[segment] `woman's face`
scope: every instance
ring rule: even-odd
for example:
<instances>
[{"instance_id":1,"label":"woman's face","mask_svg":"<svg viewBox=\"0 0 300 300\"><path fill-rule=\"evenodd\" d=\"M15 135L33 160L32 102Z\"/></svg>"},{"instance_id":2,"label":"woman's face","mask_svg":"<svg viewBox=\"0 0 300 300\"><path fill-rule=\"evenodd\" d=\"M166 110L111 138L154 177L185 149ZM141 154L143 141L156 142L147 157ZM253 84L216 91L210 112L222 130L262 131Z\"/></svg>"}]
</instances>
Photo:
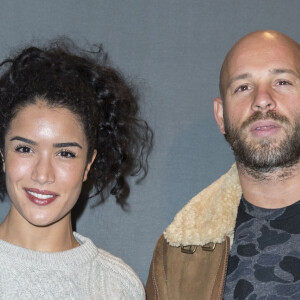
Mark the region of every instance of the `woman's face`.
<instances>
[{"instance_id":1,"label":"woman's face","mask_svg":"<svg viewBox=\"0 0 300 300\"><path fill-rule=\"evenodd\" d=\"M30 105L20 110L12 121L5 138L4 167L7 191L12 203L10 214L21 218L36 226L47 226L70 216L70 212L79 197L83 181L85 181L94 157L91 162L86 163L88 146L85 135L81 124L73 113L63 108L50 108L41 100L34 104Z\"/></svg>"}]
</instances>

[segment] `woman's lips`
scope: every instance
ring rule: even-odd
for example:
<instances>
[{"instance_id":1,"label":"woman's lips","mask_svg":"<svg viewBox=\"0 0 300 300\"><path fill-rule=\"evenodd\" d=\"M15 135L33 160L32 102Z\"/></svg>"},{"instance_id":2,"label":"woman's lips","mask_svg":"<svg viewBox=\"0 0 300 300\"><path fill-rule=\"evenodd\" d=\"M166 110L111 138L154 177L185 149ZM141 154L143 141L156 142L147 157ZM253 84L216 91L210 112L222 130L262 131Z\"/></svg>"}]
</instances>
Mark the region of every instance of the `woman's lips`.
<instances>
[{"instance_id":1,"label":"woman's lips","mask_svg":"<svg viewBox=\"0 0 300 300\"><path fill-rule=\"evenodd\" d=\"M45 190L41 190L32 188L24 188L25 193L28 199L37 205L42 206L48 205L49 204L53 202L59 195L53 192Z\"/></svg>"}]
</instances>

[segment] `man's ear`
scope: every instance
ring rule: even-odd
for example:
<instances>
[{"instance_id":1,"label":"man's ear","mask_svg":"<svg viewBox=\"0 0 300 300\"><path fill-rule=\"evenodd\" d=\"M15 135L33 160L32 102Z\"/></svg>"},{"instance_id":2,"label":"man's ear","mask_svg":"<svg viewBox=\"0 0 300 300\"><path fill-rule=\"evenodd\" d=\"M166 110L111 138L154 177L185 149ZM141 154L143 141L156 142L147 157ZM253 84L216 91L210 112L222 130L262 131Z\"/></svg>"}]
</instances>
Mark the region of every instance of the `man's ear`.
<instances>
[{"instance_id":1,"label":"man's ear","mask_svg":"<svg viewBox=\"0 0 300 300\"><path fill-rule=\"evenodd\" d=\"M223 134L225 134L224 121L224 109L223 102L221 98L218 97L214 99L214 115L220 131Z\"/></svg>"},{"instance_id":2,"label":"man's ear","mask_svg":"<svg viewBox=\"0 0 300 300\"><path fill-rule=\"evenodd\" d=\"M4 174L5 172L5 165L4 154L2 150L0 150L0 152L2 163L2 167Z\"/></svg>"},{"instance_id":3,"label":"man's ear","mask_svg":"<svg viewBox=\"0 0 300 300\"><path fill-rule=\"evenodd\" d=\"M90 168L93 163L95 159L97 154L97 150L95 149L94 149L92 158L91 159L87 164L84 172L83 181L84 183L87 179L87 178Z\"/></svg>"}]
</instances>

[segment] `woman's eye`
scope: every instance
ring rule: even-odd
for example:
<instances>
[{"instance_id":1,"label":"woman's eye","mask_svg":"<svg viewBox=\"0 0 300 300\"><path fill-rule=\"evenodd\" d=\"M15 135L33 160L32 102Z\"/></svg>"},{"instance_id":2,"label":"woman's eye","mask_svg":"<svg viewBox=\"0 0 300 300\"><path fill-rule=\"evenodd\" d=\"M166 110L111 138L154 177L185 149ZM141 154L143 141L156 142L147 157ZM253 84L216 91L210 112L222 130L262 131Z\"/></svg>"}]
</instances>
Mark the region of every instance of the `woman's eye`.
<instances>
[{"instance_id":1,"label":"woman's eye","mask_svg":"<svg viewBox=\"0 0 300 300\"><path fill-rule=\"evenodd\" d=\"M58 153L58 157L59 156L66 158L74 158L76 156L73 152L69 151L62 151Z\"/></svg>"},{"instance_id":2,"label":"woman's eye","mask_svg":"<svg viewBox=\"0 0 300 300\"><path fill-rule=\"evenodd\" d=\"M15 149L15 151L23 153L30 153L32 152L31 148L30 148L26 146L17 146Z\"/></svg>"}]
</instances>

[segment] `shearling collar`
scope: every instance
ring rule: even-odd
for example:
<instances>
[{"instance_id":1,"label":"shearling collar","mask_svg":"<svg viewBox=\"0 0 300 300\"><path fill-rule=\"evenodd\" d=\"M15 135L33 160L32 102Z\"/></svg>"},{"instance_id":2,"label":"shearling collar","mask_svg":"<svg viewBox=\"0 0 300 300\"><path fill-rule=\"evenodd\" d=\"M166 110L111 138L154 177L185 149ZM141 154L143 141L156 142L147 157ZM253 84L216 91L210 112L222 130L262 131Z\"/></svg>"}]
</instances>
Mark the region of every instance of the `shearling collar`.
<instances>
[{"instance_id":1,"label":"shearling collar","mask_svg":"<svg viewBox=\"0 0 300 300\"><path fill-rule=\"evenodd\" d=\"M232 242L234 232L237 210L242 193L237 170L235 163L229 171L193 198L190 201L175 217L173 221L167 228L164 233L164 237L171 246L204 245L210 242L216 243L220 243L225 240L225 236L229 236Z\"/></svg>"}]
</instances>

